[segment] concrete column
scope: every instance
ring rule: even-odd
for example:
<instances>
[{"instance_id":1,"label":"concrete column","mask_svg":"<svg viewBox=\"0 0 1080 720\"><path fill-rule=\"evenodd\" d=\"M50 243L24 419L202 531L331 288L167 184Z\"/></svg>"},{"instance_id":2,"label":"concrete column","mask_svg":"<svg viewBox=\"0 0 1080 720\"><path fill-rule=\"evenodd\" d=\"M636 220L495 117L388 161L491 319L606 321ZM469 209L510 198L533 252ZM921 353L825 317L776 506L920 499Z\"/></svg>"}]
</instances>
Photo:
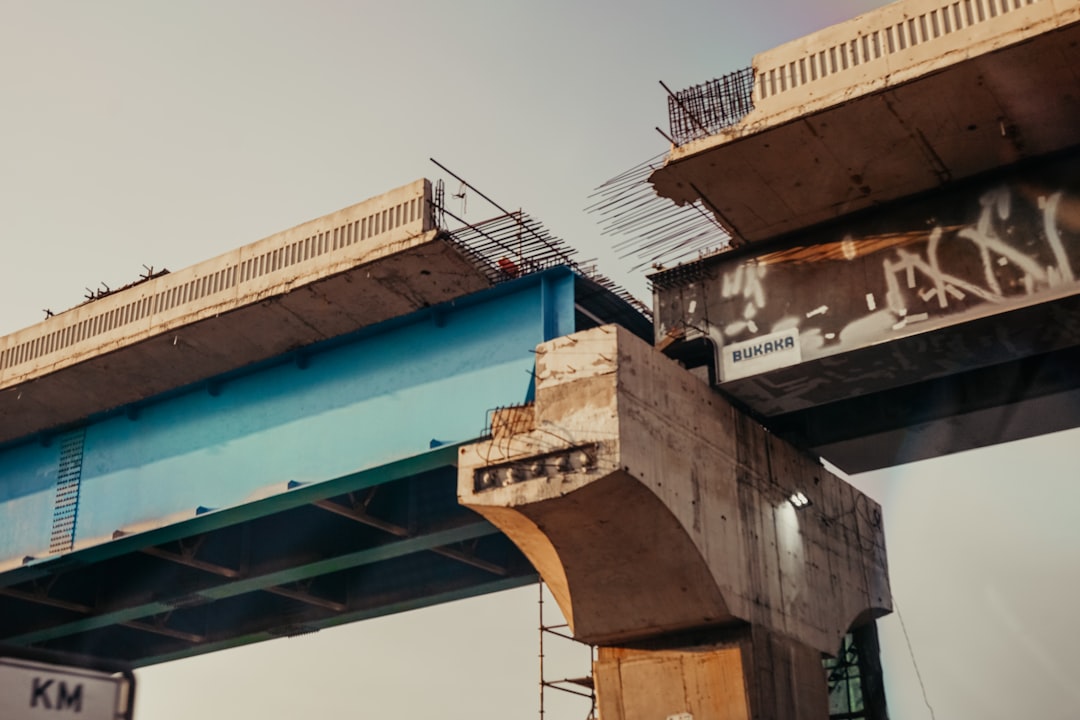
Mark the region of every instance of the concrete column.
<instances>
[{"instance_id":1,"label":"concrete column","mask_svg":"<svg viewBox=\"0 0 1080 720\"><path fill-rule=\"evenodd\" d=\"M538 346L535 405L496 412L491 439L462 449L459 459L459 501L491 520L523 550L544 577L578 640L606 647L597 666L598 692L607 695L605 720L661 717L688 711L696 717L740 717L736 700L729 716L676 709L658 716L650 700L636 706L638 683L626 684L624 672L655 671L658 680L646 694L677 706L681 692L688 708L698 701L686 696L703 667L715 669L724 680L721 695L742 692L749 718L823 718L824 675L819 653L835 653L849 627L891 610L880 510L877 505L802 453L774 437L730 405L696 377L618 326L604 326L554 340ZM728 633L718 645L686 644L686 633Z\"/></svg>"},{"instance_id":2,"label":"concrete column","mask_svg":"<svg viewBox=\"0 0 1080 720\"><path fill-rule=\"evenodd\" d=\"M602 720L649 720L673 718L680 720L748 720L762 718L781 720L822 720L828 716L828 696L819 652L783 636L758 628L747 626L712 634L712 639L693 638L661 638L639 647L600 647L594 669L598 706Z\"/></svg>"}]
</instances>

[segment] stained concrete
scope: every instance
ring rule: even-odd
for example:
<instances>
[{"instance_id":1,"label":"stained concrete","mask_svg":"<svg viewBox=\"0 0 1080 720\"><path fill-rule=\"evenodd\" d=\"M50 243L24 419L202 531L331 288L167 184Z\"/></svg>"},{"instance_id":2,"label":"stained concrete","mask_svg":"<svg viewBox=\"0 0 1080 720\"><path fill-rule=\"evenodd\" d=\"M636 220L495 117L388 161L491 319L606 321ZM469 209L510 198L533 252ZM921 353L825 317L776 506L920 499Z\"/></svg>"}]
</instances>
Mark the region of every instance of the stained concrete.
<instances>
[{"instance_id":1,"label":"stained concrete","mask_svg":"<svg viewBox=\"0 0 1080 720\"><path fill-rule=\"evenodd\" d=\"M879 506L790 445L776 439L713 392L708 385L620 327L603 326L546 342L537 348L535 403L531 415L519 408L496 416L492 439L460 449L458 501L489 519L521 548L547 581L577 639L607 645L639 641L694 629L749 625L821 652L835 653L848 627L892 610ZM811 504L798 510L788 498L802 491Z\"/></svg>"},{"instance_id":2,"label":"stained concrete","mask_svg":"<svg viewBox=\"0 0 1080 720\"><path fill-rule=\"evenodd\" d=\"M600 716L605 720L654 720L658 718L725 720L824 720L829 714L828 692L823 677L820 655L814 650L788 638L759 629L741 627L711 640L674 646L598 647L594 671Z\"/></svg>"}]
</instances>

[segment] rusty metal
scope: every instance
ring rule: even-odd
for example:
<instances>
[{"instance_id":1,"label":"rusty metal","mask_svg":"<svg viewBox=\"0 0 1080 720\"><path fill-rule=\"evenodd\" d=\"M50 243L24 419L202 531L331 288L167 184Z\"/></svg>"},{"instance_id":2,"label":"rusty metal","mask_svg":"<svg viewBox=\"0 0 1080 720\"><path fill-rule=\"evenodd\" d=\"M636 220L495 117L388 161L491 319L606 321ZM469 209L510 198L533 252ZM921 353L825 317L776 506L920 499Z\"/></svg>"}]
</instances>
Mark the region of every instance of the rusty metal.
<instances>
[{"instance_id":1,"label":"rusty metal","mask_svg":"<svg viewBox=\"0 0 1080 720\"><path fill-rule=\"evenodd\" d=\"M0 587L0 596L4 596L25 601L31 603L52 607L82 614L92 613L94 609L86 605L50 596L43 589L35 592L26 592L13 587Z\"/></svg>"},{"instance_id":2,"label":"rusty metal","mask_svg":"<svg viewBox=\"0 0 1080 720\"><path fill-rule=\"evenodd\" d=\"M597 716L597 702L594 679L591 673L595 660L595 648L587 643L583 643L564 631L569 629L568 623L548 624L546 619L544 595L544 582L538 583L539 593L538 599L539 619L539 672L540 676L539 699L539 720L544 720L546 709L546 691L550 689L589 700L590 704L586 720L594 720ZM584 677L553 679L547 677L545 667L545 638L548 634L582 646L587 650L590 675Z\"/></svg>"},{"instance_id":3,"label":"rusty metal","mask_svg":"<svg viewBox=\"0 0 1080 720\"><path fill-rule=\"evenodd\" d=\"M272 586L262 589L266 592L314 606L330 610L336 612L344 612L349 607L344 603L317 596L306 590L295 589L282 586Z\"/></svg>"},{"instance_id":4,"label":"rusty metal","mask_svg":"<svg viewBox=\"0 0 1080 720\"><path fill-rule=\"evenodd\" d=\"M364 510L368 502L354 503L353 507L347 507L329 499L312 502L316 507L388 533L400 538L412 537L413 533L407 528L370 515ZM505 576L510 573L507 569L478 557L475 554L449 547L443 546L430 548L430 552L471 566L499 576ZM267 588L268 591L289 597L281 588ZM366 500L370 501L371 493Z\"/></svg>"},{"instance_id":5,"label":"rusty metal","mask_svg":"<svg viewBox=\"0 0 1080 720\"><path fill-rule=\"evenodd\" d=\"M672 107L677 107L681 112L679 116L680 120L687 119L705 135L710 134L709 128L704 125L694 112L690 110L679 96L675 93L661 80L659 83L667 93L669 97L669 116L672 116Z\"/></svg>"},{"instance_id":6,"label":"rusty metal","mask_svg":"<svg viewBox=\"0 0 1080 720\"><path fill-rule=\"evenodd\" d=\"M604 182L590 195L591 203L585 210L595 216L602 229L601 235L619 238L612 246L621 258L636 257L640 261L634 270L695 259L706 253L711 253L730 247L731 237L718 220L716 211L699 201L679 207L666 198L657 197L648 178L664 164L666 153L650 158Z\"/></svg>"},{"instance_id":7,"label":"rusty metal","mask_svg":"<svg viewBox=\"0 0 1080 720\"><path fill-rule=\"evenodd\" d=\"M561 265L577 268L574 258L578 253L562 240L548 232L541 223L520 211L494 217L473 224L444 209L446 215L462 225L449 232L449 239L465 254L477 263L492 282L501 282Z\"/></svg>"},{"instance_id":8,"label":"rusty metal","mask_svg":"<svg viewBox=\"0 0 1080 720\"><path fill-rule=\"evenodd\" d=\"M194 549L189 552L184 547L180 553L171 552L155 546L141 548L141 552L147 555L196 569L202 570L225 578L237 578L241 576L241 571L196 558Z\"/></svg>"},{"instance_id":9,"label":"rusty metal","mask_svg":"<svg viewBox=\"0 0 1080 720\"><path fill-rule=\"evenodd\" d=\"M457 228L447 229L444 237L480 268L494 284L559 266L567 266L605 291L613 294L645 316L651 318L651 309L620 286L599 272L590 264L577 261L578 252L564 240L550 232L542 223L521 210L512 211L497 202L434 159L431 161L502 214L477 222L469 222L446 208L444 199L433 199L436 213L457 223Z\"/></svg>"},{"instance_id":10,"label":"rusty metal","mask_svg":"<svg viewBox=\"0 0 1080 720\"><path fill-rule=\"evenodd\" d=\"M185 632L168 627L164 622L156 623L150 623L138 621L129 621L118 624L124 627L183 641L194 644L205 642L206 637L198 634Z\"/></svg>"},{"instance_id":11,"label":"rusty metal","mask_svg":"<svg viewBox=\"0 0 1080 720\"><path fill-rule=\"evenodd\" d=\"M507 576L509 571L505 568L477 557L474 553L443 546L439 547L431 548L431 552L490 573L499 576Z\"/></svg>"},{"instance_id":12,"label":"rusty metal","mask_svg":"<svg viewBox=\"0 0 1080 720\"><path fill-rule=\"evenodd\" d=\"M669 94L668 103L670 135L678 146L695 139L717 133L736 124L753 109L753 89L754 73L752 67L747 67L677 92L673 92L661 83Z\"/></svg>"}]
</instances>

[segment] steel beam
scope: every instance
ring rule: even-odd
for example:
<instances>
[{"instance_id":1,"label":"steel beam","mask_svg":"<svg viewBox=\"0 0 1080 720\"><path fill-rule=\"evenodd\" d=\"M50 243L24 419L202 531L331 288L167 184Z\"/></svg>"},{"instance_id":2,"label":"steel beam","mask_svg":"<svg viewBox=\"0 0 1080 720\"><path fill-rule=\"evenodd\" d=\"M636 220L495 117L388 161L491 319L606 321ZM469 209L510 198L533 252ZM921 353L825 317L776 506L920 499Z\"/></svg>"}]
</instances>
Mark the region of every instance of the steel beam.
<instances>
[{"instance_id":1,"label":"steel beam","mask_svg":"<svg viewBox=\"0 0 1080 720\"><path fill-rule=\"evenodd\" d=\"M337 612L342 612L348 609L347 604L320 597L305 591L289 588L282 586L272 586L262 589L266 592L308 604Z\"/></svg>"},{"instance_id":2,"label":"steel beam","mask_svg":"<svg viewBox=\"0 0 1080 720\"><path fill-rule=\"evenodd\" d=\"M0 574L0 587L11 586L58 574L70 567L91 565L154 546L158 546L265 517L324 499L391 482L454 464L460 443L451 443L414 456L317 483L293 485L283 492L233 508L210 512L141 532L121 535L111 541L61 555L28 560L24 566Z\"/></svg>"},{"instance_id":3,"label":"steel beam","mask_svg":"<svg viewBox=\"0 0 1080 720\"><path fill-rule=\"evenodd\" d=\"M202 570L225 578L237 578L241 576L241 571L195 558L194 554L174 553L167 551L155 546L151 546L139 550L144 554L196 569Z\"/></svg>"},{"instance_id":4,"label":"steel beam","mask_svg":"<svg viewBox=\"0 0 1080 720\"><path fill-rule=\"evenodd\" d=\"M93 608L83 604L49 596L44 593L34 593L22 591L16 588L0 587L0 596L10 597L30 603L47 606L84 614L93 612Z\"/></svg>"},{"instance_id":5,"label":"steel beam","mask_svg":"<svg viewBox=\"0 0 1080 720\"><path fill-rule=\"evenodd\" d=\"M406 528L374 517L358 507L348 508L330 500L325 500L312 503L317 507L361 523L384 531L399 537L410 537L410 531ZM466 552L447 547L433 547L430 551L445 557L450 558L496 575L503 576L507 575L508 571L502 567L484 560Z\"/></svg>"},{"instance_id":6,"label":"steel beam","mask_svg":"<svg viewBox=\"0 0 1080 720\"><path fill-rule=\"evenodd\" d=\"M456 588L406 600L392 602L376 607L341 613L320 621L309 622L305 626L309 632L354 622L423 608L485 594L507 590L535 583L538 578L534 572L523 575L500 578L463 588ZM138 659L133 664L138 667L167 662L192 656L245 645L278 637L279 633L264 630L218 640L211 639L199 646Z\"/></svg>"},{"instance_id":7,"label":"steel beam","mask_svg":"<svg viewBox=\"0 0 1080 720\"><path fill-rule=\"evenodd\" d=\"M379 519L356 507L350 508L344 506L330 500L319 500L312 505L349 519L384 531L399 537L408 537L410 533L407 528Z\"/></svg>"},{"instance_id":8,"label":"steel beam","mask_svg":"<svg viewBox=\"0 0 1080 720\"><path fill-rule=\"evenodd\" d=\"M256 591L264 591L284 585L359 566L383 561L465 540L496 534L497 530L486 521L477 519L456 527L435 531L410 538L379 545L356 552L206 587L195 592L186 592L173 598L153 600L126 607L112 609L84 618L39 629L3 639L7 644L18 645L36 644L117 624L123 624L143 618L172 611L176 606L189 603L194 596L209 602L221 600Z\"/></svg>"},{"instance_id":9,"label":"steel beam","mask_svg":"<svg viewBox=\"0 0 1080 720\"><path fill-rule=\"evenodd\" d=\"M197 644L205 641L205 637L201 635L181 631L170 628L163 624L148 623L135 621L131 621L118 624L125 627L174 639L181 640L188 643Z\"/></svg>"}]
</instances>

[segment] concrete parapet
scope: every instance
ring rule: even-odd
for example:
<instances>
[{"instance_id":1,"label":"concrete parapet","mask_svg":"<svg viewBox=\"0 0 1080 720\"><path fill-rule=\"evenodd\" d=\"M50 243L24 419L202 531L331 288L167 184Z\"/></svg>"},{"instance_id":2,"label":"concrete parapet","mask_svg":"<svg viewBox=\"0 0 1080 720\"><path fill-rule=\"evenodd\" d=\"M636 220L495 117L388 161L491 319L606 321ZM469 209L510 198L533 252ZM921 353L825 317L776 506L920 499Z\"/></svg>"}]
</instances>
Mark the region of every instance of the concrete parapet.
<instances>
[{"instance_id":1,"label":"concrete parapet","mask_svg":"<svg viewBox=\"0 0 1080 720\"><path fill-rule=\"evenodd\" d=\"M938 0L905 0L887 5L756 55L753 61L755 74L754 111L736 132L746 133L786 122L831 105L842 103L855 97L914 80L969 59L984 55L1075 23L1080 17L1080 8L1071 0L965 0L961 3Z\"/></svg>"},{"instance_id":2,"label":"concrete parapet","mask_svg":"<svg viewBox=\"0 0 1080 720\"><path fill-rule=\"evenodd\" d=\"M536 399L531 422L493 422L501 430L490 440L462 448L459 457L459 501L489 519L521 548L547 581L577 639L601 645L637 641L690 629L747 623L823 652L834 653L848 628L892 609L879 506L738 411L700 380L619 326L603 326L543 343L537 350ZM790 499L800 492L810 503L798 510Z\"/></svg>"},{"instance_id":3,"label":"concrete parapet","mask_svg":"<svg viewBox=\"0 0 1080 720\"><path fill-rule=\"evenodd\" d=\"M0 338L0 389L10 388L75 365L255 303L270 300L354 269L357 265L388 257L429 241L436 235L431 209L431 188L428 180L420 180L178 271L157 275L46 319L42 322ZM236 365L252 361L244 356Z\"/></svg>"}]
</instances>

